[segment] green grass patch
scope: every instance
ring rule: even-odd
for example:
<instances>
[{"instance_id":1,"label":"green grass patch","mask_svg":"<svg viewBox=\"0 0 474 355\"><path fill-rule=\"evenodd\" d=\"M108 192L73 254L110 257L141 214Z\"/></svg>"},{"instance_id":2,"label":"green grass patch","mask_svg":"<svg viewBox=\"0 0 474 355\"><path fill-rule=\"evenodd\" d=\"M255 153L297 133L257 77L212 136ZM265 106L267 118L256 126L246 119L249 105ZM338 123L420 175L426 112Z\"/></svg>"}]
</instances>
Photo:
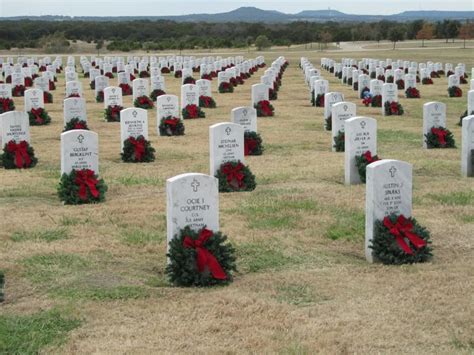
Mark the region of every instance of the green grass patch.
<instances>
[{"instance_id":1,"label":"green grass patch","mask_svg":"<svg viewBox=\"0 0 474 355\"><path fill-rule=\"evenodd\" d=\"M400 130L386 129L378 129L377 136L378 142L388 143L393 144L400 145L404 145L408 144L412 146L420 146L422 142L421 143L421 138L420 134Z\"/></svg>"},{"instance_id":2,"label":"green grass patch","mask_svg":"<svg viewBox=\"0 0 474 355\"><path fill-rule=\"evenodd\" d=\"M43 311L35 314L25 316L11 315L0 315L0 353L5 354L38 354L40 350L48 346L57 346L64 343L69 332L78 327L82 323L77 319L63 316L58 310Z\"/></svg>"},{"instance_id":3,"label":"green grass patch","mask_svg":"<svg viewBox=\"0 0 474 355\"><path fill-rule=\"evenodd\" d=\"M365 215L363 212L355 211L349 211L342 209L334 209L333 213L335 217L336 222L328 226L324 236L332 240L337 240L341 239L350 240L363 240L365 233Z\"/></svg>"},{"instance_id":4,"label":"green grass patch","mask_svg":"<svg viewBox=\"0 0 474 355\"><path fill-rule=\"evenodd\" d=\"M465 206L474 204L474 190L469 191L457 192L453 192L446 194L429 194L428 196L432 199L441 203L441 204L452 205Z\"/></svg>"},{"instance_id":5,"label":"green grass patch","mask_svg":"<svg viewBox=\"0 0 474 355\"><path fill-rule=\"evenodd\" d=\"M128 229L121 232L121 236L122 240L126 243L130 245L145 245L149 243L157 243L165 241L165 235L160 231L148 231L141 229Z\"/></svg>"},{"instance_id":6,"label":"green grass patch","mask_svg":"<svg viewBox=\"0 0 474 355\"><path fill-rule=\"evenodd\" d=\"M121 184L125 186L163 186L164 184L164 180L160 178L154 177L143 177L132 175L128 175L130 176L122 176L117 178L116 181Z\"/></svg>"},{"instance_id":7,"label":"green grass patch","mask_svg":"<svg viewBox=\"0 0 474 355\"><path fill-rule=\"evenodd\" d=\"M15 242L34 241L42 241L51 242L59 240L68 239L68 233L67 229L63 228L57 228L55 229L42 230L32 231L17 231L12 234L11 240Z\"/></svg>"},{"instance_id":8,"label":"green grass patch","mask_svg":"<svg viewBox=\"0 0 474 355\"><path fill-rule=\"evenodd\" d=\"M125 300L146 298L150 296L149 290L141 286L127 286L103 287L85 286L87 287L80 287L60 288L56 289L51 292L52 295L73 300L80 299L84 299L98 301Z\"/></svg>"}]
</instances>

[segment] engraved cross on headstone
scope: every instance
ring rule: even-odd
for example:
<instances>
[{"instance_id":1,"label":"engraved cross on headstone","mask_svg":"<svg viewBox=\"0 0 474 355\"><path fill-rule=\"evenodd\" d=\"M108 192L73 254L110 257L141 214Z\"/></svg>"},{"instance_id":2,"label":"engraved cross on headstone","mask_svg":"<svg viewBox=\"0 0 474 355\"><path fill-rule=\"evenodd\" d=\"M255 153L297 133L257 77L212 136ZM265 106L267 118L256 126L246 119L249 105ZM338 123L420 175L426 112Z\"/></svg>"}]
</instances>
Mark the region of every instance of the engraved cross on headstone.
<instances>
[{"instance_id":1,"label":"engraved cross on headstone","mask_svg":"<svg viewBox=\"0 0 474 355\"><path fill-rule=\"evenodd\" d=\"M229 135L230 135L231 131L232 131L230 127L227 127L225 130L226 134Z\"/></svg>"},{"instance_id":2,"label":"engraved cross on headstone","mask_svg":"<svg viewBox=\"0 0 474 355\"><path fill-rule=\"evenodd\" d=\"M392 178L394 177L397 170L395 167L396 166L392 166L389 170L390 173Z\"/></svg>"},{"instance_id":3,"label":"engraved cross on headstone","mask_svg":"<svg viewBox=\"0 0 474 355\"><path fill-rule=\"evenodd\" d=\"M198 190L198 186L199 188L200 184L196 179L193 179L193 183L192 181L191 186L192 187L194 192L197 192Z\"/></svg>"},{"instance_id":4,"label":"engraved cross on headstone","mask_svg":"<svg viewBox=\"0 0 474 355\"><path fill-rule=\"evenodd\" d=\"M82 143L84 139L84 137L81 133L77 138L78 142L82 144Z\"/></svg>"}]
</instances>

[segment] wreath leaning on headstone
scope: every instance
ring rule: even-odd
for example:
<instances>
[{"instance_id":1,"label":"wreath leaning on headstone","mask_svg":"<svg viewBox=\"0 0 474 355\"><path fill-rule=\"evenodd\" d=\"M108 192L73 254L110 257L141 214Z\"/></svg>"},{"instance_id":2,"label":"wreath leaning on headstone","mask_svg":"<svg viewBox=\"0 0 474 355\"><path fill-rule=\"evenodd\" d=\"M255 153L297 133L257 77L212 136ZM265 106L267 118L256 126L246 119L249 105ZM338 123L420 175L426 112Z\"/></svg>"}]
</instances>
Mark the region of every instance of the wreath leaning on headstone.
<instances>
[{"instance_id":1,"label":"wreath leaning on headstone","mask_svg":"<svg viewBox=\"0 0 474 355\"><path fill-rule=\"evenodd\" d=\"M0 114L11 111L14 111L15 109L15 105L13 100L9 98L0 98Z\"/></svg>"},{"instance_id":2,"label":"wreath leaning on headstone","mask_svg":"<svg viewBox=\"0 0 474 355\"><path fill-rule=\"evenodd\" d=\"M32 108L29 112L28 110L29 122L32 127L33 126L46 125L50 123L51 119L47 112L44 108L38 107L40 108Z\"/></svg>"},{"instance_id":3,"label":"wreath leaning on headstone","mask_svg":"<svg viewBox=\"0 0 474 355\"><path fill-rule=\"evenodd\" d=\"M443 127L432 127L425 135L426 144L428 149L435 148L455 148L455 141L452 132L447 129Z\"/></svg>"},{"instance_id":4,"label":"wreath leaning on headstone","mask_svg":"<svg viewBox=\"0 0 474 355\"><path fill-rule=\"evenodd\" d=\"M63 131L64 132L77 129L89 130L88 126L86 121L82 120L78 117L74 117L66 123L66 124Z\"/></svg>"},{"instance_id":5,"label":"wreath leaning on headstone","mask_svg":"<svg viewBox=\"0 0 474 355\"><path fill-rule=\"evenodd\" d=\"M256 132L250 131L246 131L244 134L244 154L245 156L254 155L262 155L264 149L261 136Z\"/></svg>"},{"instance_id":6,"label":"wreath leaning on headstone","mask_svg":"<svg viewBox=\"0 0 474 355\"><path fill-rule=\"evenodd\" d=\"M345 134L344 132L339 130L337 134L334 138L334 143L333 147L334 147L336 152L344 152L345 150Z\"/></svg>"},{"instance_id":7,"label":"wreath leaning on headstone","mask_svg":"<svg viewBox=\"0 0 474 355\"><path fill-rule=\"evenodd\" d=\"M464 118L468 116L468 112L467 108L465 111L460 117L458 124L458 126L462 126L462 122ZM474 111L472 111L469 115L474 115Z\"/></svg>"},{"instance_id":8,"label":"wreath leaning on headstone","mask_svg":"<svg viewBox=\"0 0 474 355\"><path fill-rule=\"evenodd\" d=\"M173 117L171 116L166 116L168 117L163 117L160 122L159 129L160 136L175 136L184 135L185 130L185 126L180 118Z\"/></svg>"},{"instance_id":9,"label":"wreath leaning on headstone","mask_svg":"<svg viewBox=\"0 0 474 355\"><path fill-rule=\"evenodd\" d=\"M429 231L425 228L419 225L414 218L406 218L405 216L393 214L375 222L374 235L370 247L373 251L373 256L384 264L392 264L397 265L410 263L423 262L430 260L432 256L432 250L430 246L431 243Z\"/></svg>"},{"instance_id":10,"label":"wreath leaning on headstone","mask_svg":"<svg viewBox=\"0 0 474 355\"><path fill-rule=\"evenodd\" d=\"M122 109L123 111L123 107L119 105L108 105L106 109L104 111L104 117L107 122L120 122L120 113Z\"/></svg>"},{"instance_id":11,"label":"wreath leaning on headstone","mask_svg":"<svg viewBox=\"0 0 474 355\"><path fill-rule=\"evenodd\" d=\"M27 141L21 141L17 143L13 139L4 145L3 154L0 155L0 161L2 166L6 169L19 169L32 168L37 164L38 160L35 156L33 147L31 147Z\"/></svg>"},{"instance_id":12,"label":"wreath leaning on headstone","mask_svg":"<svg viewBox=\"0 0 474 355\"><path fill-rule=\"evenodd\" d=\"M105 194L108 188L103 179L99 179L93 170L88 169L76 170L73 169L69 174L64 173L61 177L57 192L60 199L62 201L66 204L70 204L74 205L101 202L105 200Z\"/></svg>"},{"instance_id":13,"label":"wreath leaning on headstone","mask_svg":"<svg viewBox=\"0 0 474 355\"><path fill-rule=\"evenodd\" d=\"M229 192L252 191L254 190L256 186L255 177L252 173L250 169L240 161L229 161L231 162L226 162L221 165L218 170L216 176L218 178L219 186L219 192Z\"/></svg>"},{"instance_id":14,"label":"wreath leaning on headstone","mask_svg":"<svg viewBox=\"0 0 474 355\"><path fill-rule=\"evenodd\" d=\"M124 141L123 153L121 153L121 157L124 162L140 163L141 162L153 162L155 159L155 149L151 146L151 142L145 138L142 134L136 138L131 136Z\"/></svg>"},{"instance_id":15,"label":"wreath leaning on headstone","mask_svg":"<svg viewBox=\"0 0 474 355\"><path fill-rule=\"evenodd\" d=\"M356 155L355 158L356 164L361 182L365 183L366 181L366 169L368 165L379 160L382 160L376 155L372 156L372 154L370 151L366 151L361 155Z\"/></svg>"},{"instance_id":16,"label":"wreath leaning on headstone","mask_svg":"<svg viewBox=\"0 0 474 355\"><path fill-rule=\"evenodd\" d=\"M233 282L233 272L237 271L236 264L235 250L231 244L227 242L227 237L220 232L216 232L203 228L197 231L193 231L189 226L185 226L169 243L169 251L167 255L169 262L166 268L166 273L170 282L177 286L204 286L225 285Z\"/></svg>"}]
</instances>

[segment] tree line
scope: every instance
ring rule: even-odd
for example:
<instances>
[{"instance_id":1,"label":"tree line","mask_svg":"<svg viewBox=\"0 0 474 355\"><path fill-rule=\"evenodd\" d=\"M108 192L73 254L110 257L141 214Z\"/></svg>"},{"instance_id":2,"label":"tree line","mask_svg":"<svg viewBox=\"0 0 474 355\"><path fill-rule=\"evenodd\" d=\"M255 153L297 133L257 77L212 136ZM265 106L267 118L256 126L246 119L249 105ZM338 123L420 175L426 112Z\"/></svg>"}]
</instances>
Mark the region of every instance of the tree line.
<instances>
[{"instance_id":1,"label":"tree line","mask_svg":"<svg viewBox=\"0 0 474 355\"><path fill-rule=\"evenodd\" d=\"M457 38L470 39L474 36L473 23L450 20L431 23L420 20L404 23L385 21L370 23L350 23L328 22L324 23L308 22L299 22L272 24L252 23L181 23L163 20L158 21L142 20L115 22L71 21L11 20L1 20L0 25L0 49L23 48L42 48L50 52L66 50L71 42L81 41L103 45L109 50L129 51L134 50L168 50L228 48L245 48L254 45L260 49L273 45L284 46L316 42L323 43L350 41L372 41L390 40L395 43L406 39L410 40L415 39L428 40L433 38L451 40Z\"/></svg>"}]
</instances>

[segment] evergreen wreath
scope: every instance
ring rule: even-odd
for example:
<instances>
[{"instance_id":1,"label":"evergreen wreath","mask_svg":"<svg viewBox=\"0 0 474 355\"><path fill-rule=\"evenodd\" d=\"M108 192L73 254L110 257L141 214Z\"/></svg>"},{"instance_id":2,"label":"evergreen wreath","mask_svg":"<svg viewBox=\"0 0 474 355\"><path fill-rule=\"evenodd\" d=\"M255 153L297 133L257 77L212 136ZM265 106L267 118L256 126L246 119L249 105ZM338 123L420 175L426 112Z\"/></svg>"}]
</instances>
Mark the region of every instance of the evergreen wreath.
<instances>
[{"instance_id":1,"label":"evergreen wreath","mask_svg":"<svg viewBox=\"0 0 474 355\"><path fill-rule=\"evenodd\" d=\"M433 80L430 78L426 77L422 79L422 84L425 85L431 85L433 84Z\"/></svg>"},{"instance_id":2,"label":"evergreen wreath","mask_svg":"<svg viewBox=\"0 0 474 355\"><path fill-rule=\"evenodd\" d=\"M385 82L385 76L383 75L379 75L377 78L377 79L382 81Z\"/></svg>"},{"instance_id":3,"label":"evergreen wreath","mask_svg":"<svg viewBox=\"0 0 474 355\"><path fill-rule=\"evenodd\" d=\"M160 89L156 89L152 91L150 95L150 99L155 102L159 96L166 95L166 92Z\"/></svg>"},{"instance_id":4,"label":"evergreen wreath","mask_svg":"<svg viewBox=\"0 0 474 355\"><path fill-rule=\"evenodd\" d=\"M376 221L374 227L374 235L370 247L373 251L373 256L384 264L390 264L394 265L409 264L417 262L426 262L432 258L432 251L429 231L425 228L419 225L414 218L407 218L402 215L393 214L381 220Z\"/></svg>"},{"instance_id":5,"label":"evergreen wreath","mask_svg":"<svg viewBox=\"0 0 474 355\"><path fill-rule=\"evenodd\" d=\"M159 129L160 136L175 136L184 135L185 129L183 122L178 118L176 118L171 116L167 116L167 117L162 118L160 122Z\"/></svg>"},{"instance_id":6,"label":"evergreen wreath","mask_svg":"<svg viewBox=\"0 0 474 355\"><path fill-rule=\"evenodd\" d=\"M74 169L68 174L64 173L61 177L57 190L60 200L69 205L85 204L90 203L97 203L105 200L105 194L108 188L103 179L99 179L95 172L89 169L75 170Z\"/></svg>"},{"instance_id":7,"label":"evergreen wreath","mask_svg":"<svg viewBox=\"0 0 474 355\"><path fill-rule=\"evenodd\" d=\"M462 97L463 91L462 93L462 89L456 86L452 86L448 88L448 91L449 97Z\"/></svg>"},{"instance_id":8,"label":"evergreen wreath","mask_svg":"<svg viewBox=\"0 0 474 355\"><path fill-rule=\"evenodd\" d=\"M464 76L460 76L460 84L467 84L467 81L465 77Z\"/></svg>"},{"instance_id":9,"label":"evergreen wreath","mask_svg":"<svg viewBox=\"0 0 474 355\"><path fill-rule=\"evenodd\" d=\"M161 73L164 74L168 74L170 73L170 69L168 67L164 67L161 69Z\"/></svg>"},{"instance_id":10,"label":"evergreen wreath","mask_svg":"<svg viewBox=\"0 0 474 355\"><path fill-rule=\"evenodd\" d=\"M233 93L234 89L233 85L232 85L228 82L221 82L218 88L219 93Z\"/></svg>"},{"instance_id":11,"label":"evergreen wreath","mask_svg":"<svg viewBox=\"0 0 474 355\"><path fill-rule=\"evenodd\" d=\"M113 79L114 77L114 76L112 72L108 72L103 75L110 79Z\"/></svg>"},{"instance_id":12,"label":"evergreen wreath","mask_svg":"<svg viewBox=\"0 0 474 355\"><path fill-rule=\"evenodd\" d=\"M319 107L324 107L324 100L325 94L317 94L315 99L314 100L314 106ZM314 99L314 94L313 97Z\"/></svg>"},{"instance_id":13,"label":"evergreen wreath","mask_svg":"<svg viewBox=\"0 0 474 355\"><path fill-rule=\"evenodd\" d=\"M89 84L91 90L95 90L95 81L91 81ZM51 91L51 88L50 89Z\"/></svg>"},{"instance_id":14,"label":"evergreen wreath","mask_svg":"<svg viewBox=\"0 0 474 355\"><path fill-rule=\"evenodd\" d=\"M354 91L358 91L358 82L354 82L356 83L353 83L353 89Z\"/></svg>"},{"instance_id":15,"label":"evergreen wreath","mask_svg":"<svg viewBox=\"0 0 474 355\"><path fill-rule=\"evenodd\" d=\"M122 90L122 95L125 96L129 96L133 94L133 92L132 88L129 84L125 83L123 83L119 84L119 86Z\"/></svg>"},{"instance_id":16,"label":"evergreen wreath","mask_svg":"<svg viewBox=\"0 0 474 355\"><path fill-rule=\"evenodd\" d=\"M40 107L36 109L32 107L31 111L28 111L29 121L30 125L33 126L46 125L50 123L51 119L47 112L47 111Z\"/></svg>"},{"instance_id":17,"label":"evergreen wreath","mask_svg":"<svg viewBox=\"0 0 474 355\"><path fill-rule=\"evenodd\" d=\"M182 109L182 115L183 119L190 119L205 118L205 112L201 110L202 109L198 106L194 104L189 104L191 105L186 105L186 107Z\"/></svg>"},{"instance_id":18,"label":"evergreen wreath","mask_svg":"<svg viewBox=\"0 0 474 355\"><path fill-rule=\"evenodd\" d=\"M330 114L329 117L325 118L325 128L327 131L331 131L332 129L332 114Z\"/></svg>"},{"instance_id":19,"label":"evergreen wreath","mask_svg":"<svg viewBox=\"0 0 474 355\"><path fill-rule=\"evenodd\" d=\"M361 155L357 155L355 156L355 160L361 182L366 183L366 169L368 165L381 159L377 156L379 155L372 156L372 154L370 151L366 151Z\"/></svg>"},{"instance_id":20,"label":"evergreen wreath","mask_svg":"<svg viewBox=\"0 0 474 355\"><path fill-rule=\"evenodd\" d=\"M397 102L394 101L390 102L386 101L384 105L385 110L385 114L386 116L395 115L403 115L404 111L404 110L401 104Z\"/></svg>"},{"instance_id":21,"label":"evergreen wreath","mask_svg":"<svg viewBox=\"0 0 474 355\"><path fill-rule=\"evenodd\" d=\"M432 127L425 136L425 139L428 149L435 148L455 148L455 141L452 132L447 129L443 127Z\"/></svg>"},{"instance_id":22,"label":"evergreen wreath","mask_svg":"<svg viewBox=\"0 0 474 355\"><path fill-rule=\"evenodd\" d=\"M334 143L333 147L334 147L336 152L344 152L345 150L345 135L343 131L338 131L337 135L334 138Z\"/></svg>"},{"instance_id":23,"label":"evergreen wreath","mask_svg":"<svg viewBox=\"0 0 474 355\"><path fill-rule=\"evenodd\" d=\"M103 103L104 101L104 92L102 91L98 91L97 95L96 96L96 102L99 103Z\"/></svg>"},{"instance_id":24,"label":"evergreen wreath","mask_svg":"<svg viewBox=\"0 0 474 355\"><path fill-rule=\"evenodd\" d=\"M56 90L56 86L54 82L55 81L49 81L49 91L53 91Z\"/></svg>"},{"instance_id":25,"label":"evergreen wreath","mask_svg":"<svg viewBox=\"0 0 474 355\"><path fill-rule=\"evenodd\" d=\"M256 132L250 131L246 131L244 134L244 154L245 156L254 155L262 155L264 149L261 136Z\"/></svg>"},{"instance_id":26,"label":"evergreen wreath","mask_svg":"<svg viewBox=\"0 0 474 355\"><path fill-rule=\"evenodd\" d=\"M134 101L134 107L145 109L151 109L154 107L154 103L153 102L148 96L144 95L143 96L137 97Z\"/></svg>"},{"instance_id":27,"label":"evergreen wreath","mask_svg":"<svg viewBox=\"0 0 474 355\"><path fill-rule=\"evenodd\" d=\"M180 70L176 70L174 73L174 77L177 78L181 78L182 76L182 71Z\"/></svg>"},{"instance_id":28,"label":"evergreen wreath","mask_svg":"<svg viewBox=\"0 0 474 355\"><path fill-rule=\"evenodd\" d=\"M141 135L136 138L132 137L127 138L124 142L123 152L121 154L121 159L125 162L137 163L146 162L153 162L155 159L155 149L151 146L151 142L145 139L144 136Z\"/></svg>"},{"instance_id":29,"label":"evergreen wreath","mask_svg":"<svg viewBox=\"0 0 474 355\"><path fill-rule=\"evenodd\" d=\"M269 100L276 100L278 99L278 95L277 90L275 90L271 88L269 88Z\"/></svg>"},{"instance_id":30,"label":"evergreen wreath","mask_svg":"<svg viewBox=\"0 0 474 355\"><path fill-rule=\"evenodd\" d=\"M79 93L72 93L66 98L79 98L81 97Z\"/></svg>"},{"instance_id":31,"label":"evergreen wreath","mask_svg":"<svg viewBox=\"0 0 474 355\"><path fill-rule=\"evenodd\" d=\"M53 103L53 96L50 92L44 91L43 94L44 103L47 104Z\"/></svg>"},{"instance_id":32,"label":"evergreen wreath","mask_svg":"<svg viewBox=\"0 0 474 355\"><path fill-rule=\"evenodd\" d=\"M407 98L420 98L420 93L418 89L413 87L410 87L405 90L406 99Z\"/></svg>"},{"instance_id":33,"label":"evergreen wreath","mask_svg":"<svg viewBox=\"0 0 474 355\"><path fill-rule=\"evenodd\" d=\"M206 108L216 108L216 104L215 100L211 97L209 96L205 96L201 95L200 97L199 95L199 107Z\"/></svg>"},{"instance_id":34,"label":"evergreen wreath","mask_svg":"<svg viewBox=\"0 0 474 355\"><path fill-rule=\"evenodd\" d=\"M450 78L449 77L449 76L454 74L454 72L450 70L448 70L447 74L446 72L446 77Z\"/></svg>"},{"instance_id":35,"label":"evergreen wreath","mask_svg":"<svg viewBox=\"0 0 474 355\"><path fill-rule=\"evenodd\" d=\"M196 81L192 76L188 76L183 79L183 85L188 84L195 84L196 82Z\"/></svg>"},{"instance_id":36,"label":"evergreen wreath","mask_svg":"<svg viewBox=\"0 0 474 355\"><path fill-rule=\"evenodd\" d=\"M353 82L353 78L348 78L347 80L347 84L348 86L352 86Z\"/></svg>"},{"instance_id":37,"label":"evergreen wreath","mask_svg":"<svg viewBox=\"0 0 474 355\"><path fill-rule=\"evenodd\" d=\"M403 79L398 79L396 82L396 83L398 90L400 90L404 89L405 84Z\"/></svg>"},{"instance_id":38,"label":"evergreen wreath","mask_svg":"<svg viewBox=\"0 0 474 355\"><path fill-rule=\"evenodd\" d=\"M469 110L465 110L465 111L460 117L458 124L458 126L462 126L462 122L464 118L468 116L468 111ZM474 115L474 111L472 111L469 115Z\"/></svg>"},{"instance_id":39,"label":"evergreen wreath","mask_svg":"<svg viewBox=\"0 0 474 355\"><path fill-rule=\"evenodd\" d=\"M371 72L370 75L370 79L376 79L376 72Z\"/></svg>"},{"instance_id":40,"label":"evergreen wreath","mask_svg":"<svg viewBox=\"0 0 474 355\"><path fill-rule=\"evenodd\" d=\"M222 163L217 172L216 176L219 182L219 192L230 192L249 191L253 191L256 186L255 177L252 173L248 167L239 161L231 161Z\"/></svg>"},{"instance_id":41,"label":"evergreen wreath","mask_svg":"<svg viewBox=\"0 0 474 355\"><path fill-rule=\"evenodd\" d=\"M389 75L386 79L386 83L394 83L394 77L391 75Z\"/></svg>"},{"instance_id":42,"label":"evergreen wreath","mask_svg":"<svg viewBox=\"0 0 474 355\"><path fill-rule=\"evenodd\" d=\"M270 117L274 116L274 108L270 103L268 100L262 100L257 103L254 107L257 111L257 117Z\"/></svg>"},{"instance_id":43,"label":"evergreen wreath","mask_svg":"<svg viewBox=\"0 0 474 355\"><path fill-rule=\"evenodd\" d=\"M150 76L149 72L147 71L140 71L139 74L139 78L149 78Z\"/></svg>"},{"instance_id":44,"label":"evergreen wreath","mask_svg":"<svg viewBox=\"0 0 474 355\"><path fill-rule=\"evenodd\" d=\"M203 74L202 76L201 74L201 79L204 79L212 81L212 79L213 79L211 74Z\"/></svg>"},{"instance_id":45,"label":"evergreen wreath","mask_svg":"<svg viewBox=\"0 0 474 355\"><path fill-rule=\"evenodd\" d=\"M238 82L237 82L236 78L232 77L229 79L230 84L235 87L238 86Z\"/></svg>"},{"instance_id":46,"label":"evergreen wreath","mask_svg":"<svg viewBox=\"0 0 474 355\"><path fill-rule=\"evenodd\" d=\"M27 76L28 77L24 77L25 87L32 87L33 85L33 80L32 78Z\"/></svg>"},{"instance_id":47,"label":"evergreen wreath","mask_svg":"<svg viewBox=\"0 0 474 355\"><path fill-rule=\"evenodd\" d=\"M11 111L14 111L15 109L15 105L13 100L9 98L0 98L0 114Z\"/></svg>"},{"instance_id":48,"label":"evergreen wreath","mask_svg":"<svg viewBox=\"0 0 474 355\"><path fill-rule=\"evenodd\" d=\"M72 130L81 129L85 130L89 130L88 125L87 127L87 122L77 117L75 117L66 123L66 124L63 131L64 132Z\"/></svg>"},{"instance_id":49,"label":"evergreen wreath","mask_svg":"<svg viewBox=\"0 0 474 355\"><path fill-rule=\"evenodd\" d=\"M438 73L439 72L433 71L430 73L430 77L433 78L438 78L440 77Z\"/></svg>"},{"instance_id":50,"label":"evergreen wreath","mask_svg":"<svg viewBox=\"0 0 474 355\"><path fill-rule=\"evenodd\" d=\"M16 85L16 86L12 88L12 96L15 97L20 97L24 96L25 86L23 85Z\"/></svg>"},{"instance_id":51,"label":"evergreen wreath","mask_svg":"<svg viewBox=\"0 0 474 355\"><path fill-rule=\"evenodd\" d=\"M445 75L445 71L443 70L439 70L437 71L438 75Z\"/></svg>"},{"instance_id":52,"label":"evergreen wreath","mask_svg":"<svg viewBox=\"0 0 474 355\"><path fill-rule=\"evenodd\" d=\"M107 122L120 122L120 113L122 109L123 111L123 107L119 105L109 105L104 111L104 117Z\"/></svg>"},{"instance_id":53,"label":"evergreen wreath","mask_svg":"<svg viewBox=\"0 0 474 355\"><path fill-rule=\"evenodd\" d=\"M27 141L21 141L17 144L13 139L4 145L3 152L0 156L1 164L5 169L17 169L32 168L37 164L38 160L35 156L33 147L31 147Z\"/></svg>"},{"instance_id":54,"label":"evergreen wreath","mask_svg":"<svg viewBox=\"0 0 474 355\"><path fill-rule=\"evenodd\" d=\"M230 284L233 280L233 272L237 271L236 264L235 250L233 246L227 242L227 237L220 232L216 232L209 230L205 227L197 231L193 231L189 226L185 226L169 243L169 251L167 255L169 262L166 268L166 273L170 282L176 286L190 287L195 286L199 287Z\"/></svg>"}]
</instances>

